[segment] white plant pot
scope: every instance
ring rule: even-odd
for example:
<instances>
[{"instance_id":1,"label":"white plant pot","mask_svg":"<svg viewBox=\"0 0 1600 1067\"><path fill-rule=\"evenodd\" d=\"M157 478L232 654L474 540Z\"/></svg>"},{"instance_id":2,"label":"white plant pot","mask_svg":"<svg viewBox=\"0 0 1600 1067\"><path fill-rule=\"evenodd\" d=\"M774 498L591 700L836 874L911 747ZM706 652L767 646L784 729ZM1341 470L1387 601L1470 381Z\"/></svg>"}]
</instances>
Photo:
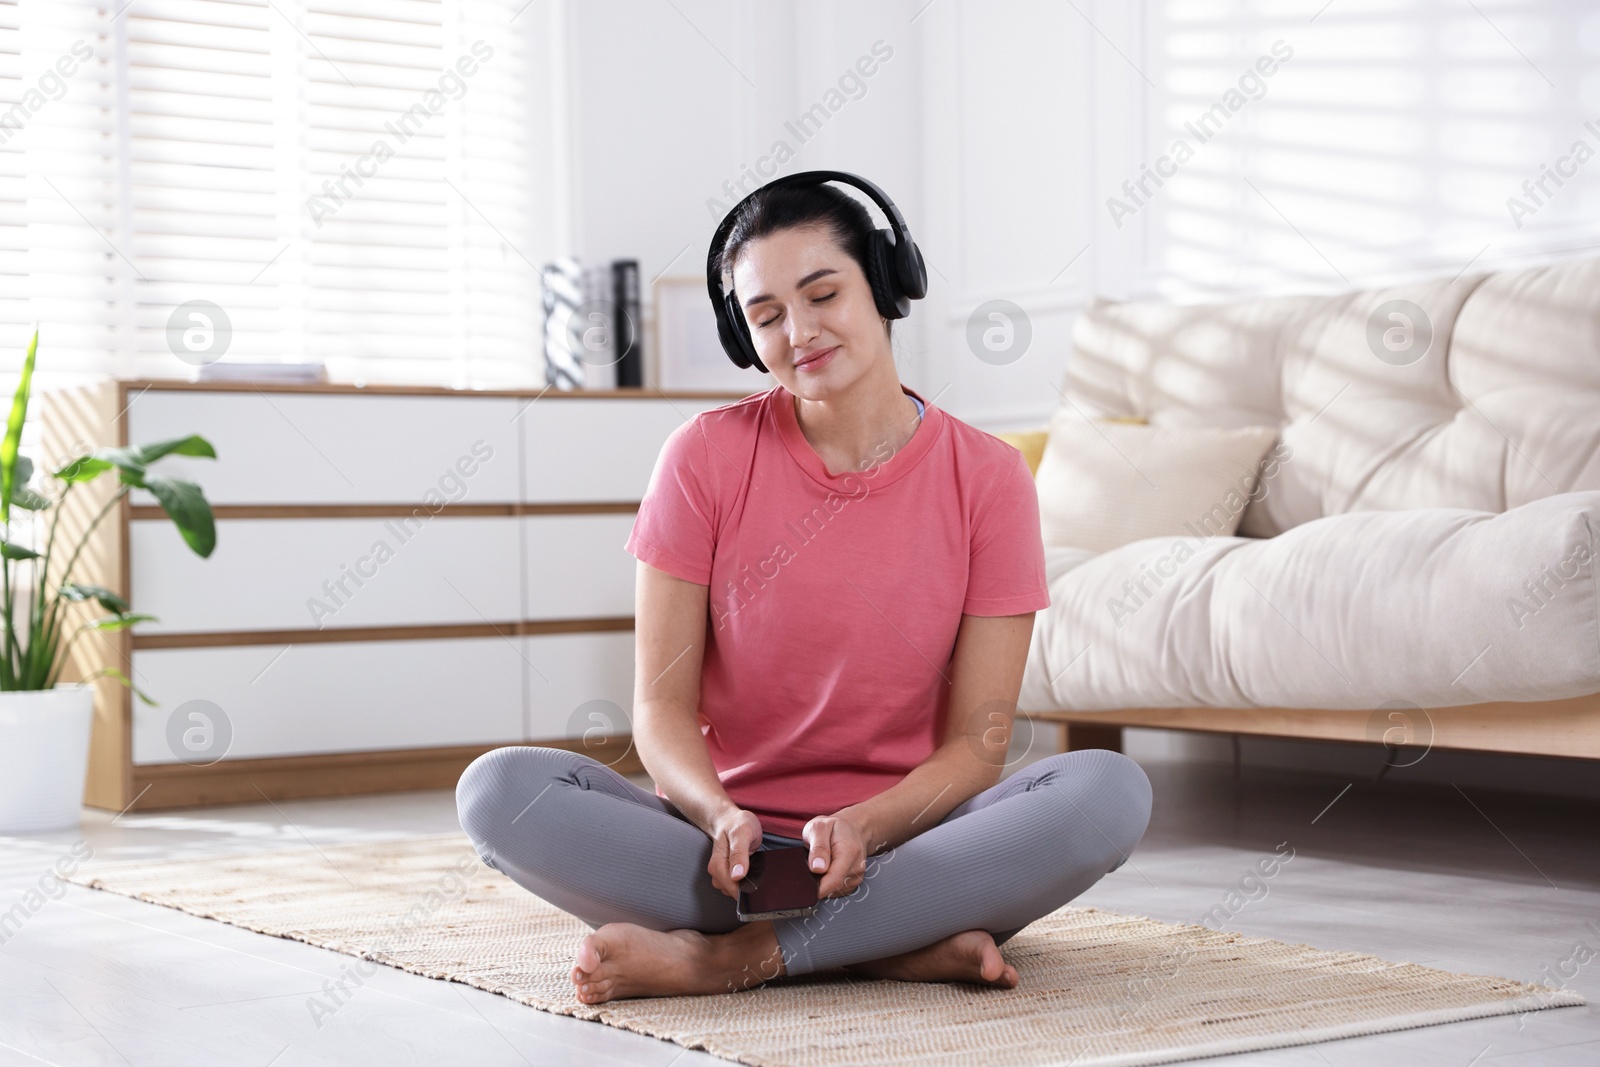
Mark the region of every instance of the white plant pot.
<instances>
[{"instance_id":1,"label":"white plant pot","mask_svg":"<svg viewBox=\"0 0 1600 1067\"><path fill-rule=\"evenodd\" d=\"M94 686L81 683L59 683L54 689L33 691L0 691L0 833L22 833L66 829L78 826L82 809L94 704Z\"/></svg>"}]
</instances>

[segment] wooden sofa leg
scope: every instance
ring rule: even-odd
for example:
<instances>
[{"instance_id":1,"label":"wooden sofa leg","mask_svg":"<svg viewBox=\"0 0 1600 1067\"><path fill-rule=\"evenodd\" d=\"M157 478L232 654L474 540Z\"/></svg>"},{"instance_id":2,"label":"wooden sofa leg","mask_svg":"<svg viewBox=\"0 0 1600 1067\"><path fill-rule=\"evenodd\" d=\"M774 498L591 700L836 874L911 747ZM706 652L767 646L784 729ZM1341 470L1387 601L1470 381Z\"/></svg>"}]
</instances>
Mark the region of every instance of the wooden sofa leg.
<instances>
[{"instance_id":1,"label":"wooden sofa leg","mask_svg":"<svg viewBox=\"0 0 1600 1067\"><path fill-rule=\"evenodd\" d=\"M1060 735L1059 751L1066 752L1099 748L1122 752L1122 726L1059 723Z\"/></svg>"}]
</instances>

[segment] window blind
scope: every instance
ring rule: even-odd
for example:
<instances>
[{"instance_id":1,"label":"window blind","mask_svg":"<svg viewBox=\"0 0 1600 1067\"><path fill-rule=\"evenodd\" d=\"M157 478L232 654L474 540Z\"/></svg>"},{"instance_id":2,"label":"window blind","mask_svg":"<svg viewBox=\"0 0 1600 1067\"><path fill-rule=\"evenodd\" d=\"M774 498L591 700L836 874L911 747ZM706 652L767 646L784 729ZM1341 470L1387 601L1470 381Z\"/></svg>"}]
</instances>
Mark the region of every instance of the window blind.
<instances>
[{"instance_id":1,"label":"window blind","mask_svg":"<svg viewBox=\"0 0 1600 1067\"><path fill-rule=\"evenodd\" d=\"M3 343L13 347L20 327L28 321L26 218L27 200L22 148L16 132L8 127L5 117L21 105L21 38L16 0L0 0L0 332Z\"/></svg>"},{"instance_id":2,"label":"window blind","mask_svg":"<svg viewBox=\"0 0 1600 1067\"><path fill-rule=\"evenodd\" d=\"M18 367L30 320L41 324L40 375L106 373L185 378L226 340L225 360L323 360L337 380L428 382L460 386L537 384L538 253L531 245L529 161L523 118L529 72L513 0L156 0L96 6L91 0L0 0L0 100L13 98L77 39L90 41L94 55L63 96L29 119L15 148L0 139L0 268L16 285L0 301L6 368ZM196 307L207 317L209 332L182 337Z\"/></svg>"},{"instance_id":3,"label":"window blind","mask_svg":"<svg viewBox=\"0 0 1600 1067\"><path fill-rule=\"evenodd\" d=\"M120 206L115 180L116 110L109 13L81 0L21 0L0 5L8 66L0 107L0 209L3 213L4 294L0 294L0 326L6 402L12 393L33 322L41 323L41 355L36 372L36 387L95 370L114 371L118 364L118 325L133 291L128 264L120 262L115 242Z\"/></svg>"}]
</instances>

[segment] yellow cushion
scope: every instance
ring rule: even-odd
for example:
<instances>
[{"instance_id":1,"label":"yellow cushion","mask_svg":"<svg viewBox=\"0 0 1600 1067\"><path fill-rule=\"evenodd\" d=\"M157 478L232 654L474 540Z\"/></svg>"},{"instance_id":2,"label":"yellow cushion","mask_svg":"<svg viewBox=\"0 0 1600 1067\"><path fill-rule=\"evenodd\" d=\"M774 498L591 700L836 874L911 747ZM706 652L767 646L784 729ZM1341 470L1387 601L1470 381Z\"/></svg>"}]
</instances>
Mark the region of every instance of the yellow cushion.
<instances>
[{"instance_id":1,"label":"yellow cushion","mask_svg":"<svg viewBox=\"0 0 1600 1067\"><path fill-rule=\"evenodd\" d=\"M1032 474L1036 474L1048 437L1048 430L1038 430L1034 431L998 432L994 435L1022 452Z\"/></svg>"},{"instance_id":2,"label":"yellow cushion","mask_svg":"<svg viewBox=\"0 0 1600 1067\"><path fill-rule=\"evenodd\" d=\"M1048 439L1048 429L1024 431L998 432L995 436L1017 448L1022 452L1032 474L1036 476ZM1134 424L1145 424L1147 420L1141 417L1107 417L1099 421Z\"/></svg>"}]
</instances>

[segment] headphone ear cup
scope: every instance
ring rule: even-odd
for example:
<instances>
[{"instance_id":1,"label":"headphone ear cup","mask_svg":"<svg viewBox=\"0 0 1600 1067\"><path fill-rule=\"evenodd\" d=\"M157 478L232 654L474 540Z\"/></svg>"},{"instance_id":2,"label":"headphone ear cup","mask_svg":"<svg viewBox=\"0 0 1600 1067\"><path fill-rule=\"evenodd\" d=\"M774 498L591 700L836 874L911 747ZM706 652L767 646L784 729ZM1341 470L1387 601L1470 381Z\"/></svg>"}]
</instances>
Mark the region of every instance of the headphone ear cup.
<instances>
[{"instance_id":1,"label":"headphone ear cup","mask_svg":"<svg viewBox=\"0 0 1600 1067\"><path fill-rule=\"evenodd\" d=\"M734 363L741 368L757 367L763 373L770 373L758 357L735 292L724 294L723 303L723 313L718 322L719 336Z\"/></svg>"},{"instance_id":2,"label":"headphone ear cup","mask_svg":"<svg viewBox=\"0 0 1600 1067\"><path fill-rule=\"evenodd\" d=\"M895 246L897 273L901 290L908 299L921 299L927 295L927 271L920 248L913 239L902 246Z\"/></svg>"},{"instance_id":3,"label":"headphone ear cup","mask_svg":"<svg viewBox=\"0 0 1600 1067\"><path fill-rule=\"evenodd\" d=\"M892 261L893 249L891 233L885 229L875 229L869 238L867 249L867 276L879 314L888 319L905 318L909 313L909 301L900 294Z\"/></svg>"},{"instance_id":4,"label":"headphone ear cup","mask_svg":"<svg viewBox=\"0 0 1600 1067\"><path fill-rule=\"evenodd\" d=\"M718 335L722 346L736 366L745 368L750 365L745 356L745 348L739 336L735 322L729 315L729 298L724 294L716 320Z\"/></svg>"}]
</instances>

